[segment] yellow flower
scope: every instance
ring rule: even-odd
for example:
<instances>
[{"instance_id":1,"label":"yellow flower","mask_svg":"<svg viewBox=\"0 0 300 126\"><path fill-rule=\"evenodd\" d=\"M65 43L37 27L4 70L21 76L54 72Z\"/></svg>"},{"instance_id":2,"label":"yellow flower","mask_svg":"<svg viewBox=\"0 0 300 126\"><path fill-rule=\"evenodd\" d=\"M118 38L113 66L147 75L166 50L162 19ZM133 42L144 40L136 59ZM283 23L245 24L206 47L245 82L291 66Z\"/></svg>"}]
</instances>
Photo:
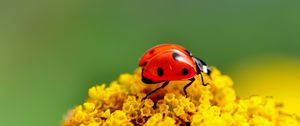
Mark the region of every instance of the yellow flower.
<instances>
[{"instance_id":1,"label":"yellow flower","mask_svg":"<svg viewBox=\"0 0 300 126\"><path fill-rule=\"evenodd\" d=\"M202 87L202 81L200 76L196 76L196 80L187 90L189 97L184 96L183 88L188 81L173 81L166 87L156 92L147 99L141 100L146 94L160 86L162 84L146 85L141 80L141 69L137 69L134 74L121 74L118 80L113 81L107 86L104 84L91 87L88 92L89 98L81 105L79 105L69 112L68 116L63 121L62 126L132 126L136 125L153 126L177 126L181 125L204 126L226 126L230 125L249 126L267 126L271 125L286 126L295 126L300 125L299 117L293 114L288 114L281 111L281 107L272 97L254 96L243 99L237 98L235 91L232 87L233 83L229 76L224 75L214 67L210 77L204 75L204 81L210 85Z\"/></svg>"}]
</instances>

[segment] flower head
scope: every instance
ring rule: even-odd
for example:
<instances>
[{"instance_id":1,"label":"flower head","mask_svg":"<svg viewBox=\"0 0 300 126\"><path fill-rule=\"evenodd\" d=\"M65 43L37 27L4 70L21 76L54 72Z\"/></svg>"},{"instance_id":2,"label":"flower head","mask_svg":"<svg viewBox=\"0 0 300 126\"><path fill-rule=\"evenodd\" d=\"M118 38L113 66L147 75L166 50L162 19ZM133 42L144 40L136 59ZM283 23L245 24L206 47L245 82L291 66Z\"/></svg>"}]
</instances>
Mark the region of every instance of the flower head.
<instances>
[{"instance_id":1,"label":"flower head","mask_svg":"<svg viewBox=\"0 0 300 126\"><path fill-rule=\"evenodd\" d=\"M187 90L189 97L184 96L183 88L188 81L171 81L169 85L151 95L148 99L142 100L143 96L162 85L160 84L148 85L141 82L141 69L137 69L134 74L121 74L119 78L108 86L104 84L91 87L88 92L89 98L82 104L74 108L65 119L62 125L65 126L128 126L140 125L151 126L155 125L162 126L188 125L197 126L202 125L207 126L216 125L220 126L235 125L264 125L295 126L300 125L299 117L292 114L283 113L280 106L272 97L254 96L244 99L237 98L235 91L232 87L233 83L229 76L224 75L214 67L210 77L204 74L204 81L210 84L203 87L201 77L196 76L196 80Z\"/></svg>"}]
</instances>

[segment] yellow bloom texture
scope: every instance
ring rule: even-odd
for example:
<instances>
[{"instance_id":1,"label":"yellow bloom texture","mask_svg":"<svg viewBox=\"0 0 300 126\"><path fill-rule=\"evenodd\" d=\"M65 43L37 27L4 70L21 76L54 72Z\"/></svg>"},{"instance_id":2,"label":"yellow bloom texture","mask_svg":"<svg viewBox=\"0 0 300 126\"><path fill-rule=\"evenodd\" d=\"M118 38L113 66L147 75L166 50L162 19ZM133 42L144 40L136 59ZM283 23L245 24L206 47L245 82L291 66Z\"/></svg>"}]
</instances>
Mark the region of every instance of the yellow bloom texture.
<instances>
[{"instance_id":1,"label":"yellow bloom texture","mask_svg":"<svg viewBox=\"0 0 300 126\"><path fill-rule=\"evenodd\" d=\"M187 89L188 97L184 96L183 87L190 81L172 81L164 88L154 93L147 100L142 100L143 96L162 85L160 84L144 84L141 80L141 69L139 68L132 74L121 74L117 80L111 82L108 86L104 84L91 87L88 92L89 98L81 105L79 105L70 111L63 121L62 126L133 126L137 125L150 126L220 126L300 126L300 121L299 117L293 114L289 114L282 111L282 104L275 101L272 97L254 96L243 99L237 97L235 91L232 87L233 83L229 76L221 74L218 69L213 68L211 76L204 75L204 81L210 85L202 86L201 76L196 76L196 81Z\"/></svg>"}]
</instances>

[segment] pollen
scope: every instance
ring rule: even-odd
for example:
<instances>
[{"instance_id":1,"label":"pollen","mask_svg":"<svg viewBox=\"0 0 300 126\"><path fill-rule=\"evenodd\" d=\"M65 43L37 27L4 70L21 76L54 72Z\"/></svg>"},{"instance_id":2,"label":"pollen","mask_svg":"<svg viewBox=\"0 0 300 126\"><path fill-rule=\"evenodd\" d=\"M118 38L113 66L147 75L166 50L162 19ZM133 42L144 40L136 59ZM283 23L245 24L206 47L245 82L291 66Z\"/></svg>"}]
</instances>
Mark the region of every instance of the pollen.
<instances>
[{"instance_id":1,"label":"pollen","mask_svg":"<svg viewBox=\"0 0 300 126\"><path fill-rule=\"evenodd\" d=\"M145 99L144 104L146 107L153 107L154 103L151 99Z\"/></svg>"},{"instance_id":2,"label":"pollen","mask_svg":"<svg viewBox=\"0 0 300 126\"><path fill-rule=\"evenodd\" d=\"M196 76L193 84L187 89L188 97L184 96L183 88L189 81L172 81L165 87L156 92L151 96L143 101L145 95L161 85L158 84L151 85L145 84L141 81L141 70L139 67L133 74L127 73L121 74L119 78L113 81L109 84L102 84L91 87L88 91L88 98L80 105L78 105L68 112L61 125L64 126L178 126L182 125L201 126L214 126L212 125L222 126L234 125L247 126L300 126L300 116L283 111L282 106L272 97L268 97L256 95L245 98L239 98L233 88L233 82L230 77L221 73L217 68L213 68L210 76L203 74L204 82L210 84L204 87L200 76Z\"/></svg>"}]
</instances>

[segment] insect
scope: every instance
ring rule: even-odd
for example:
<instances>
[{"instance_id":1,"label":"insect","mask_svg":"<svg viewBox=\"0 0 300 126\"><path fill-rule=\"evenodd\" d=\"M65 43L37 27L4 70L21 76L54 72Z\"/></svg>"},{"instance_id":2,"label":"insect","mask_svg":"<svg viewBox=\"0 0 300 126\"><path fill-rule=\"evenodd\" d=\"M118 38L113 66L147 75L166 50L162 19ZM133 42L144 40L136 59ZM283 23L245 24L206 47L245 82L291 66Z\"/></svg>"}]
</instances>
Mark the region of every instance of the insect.
<instances>
[{"instance_id":1,"label":"insect","mask_svg":"<svg viewBox=\"0 0 300 126\"><path fill-rule=\"evenodd\" d=\"M206 86L208 84L204 83L202 72L203 73L210 75L211 69L205 62L200 59L195 57L185 48L179 45L175 44L160 44L149 49L141 58L139 62L139 66L142 67L142 81L147 84L155 84L163 82L162 86L152 91L145 96L143 100L160 89L168 85L169 81L184 80L190 80L190 82L184 86L184 93L188 97L186 89L195 81L195 76L199 74L201 75L202 85Z\"/></svg>"}]
</instances>

